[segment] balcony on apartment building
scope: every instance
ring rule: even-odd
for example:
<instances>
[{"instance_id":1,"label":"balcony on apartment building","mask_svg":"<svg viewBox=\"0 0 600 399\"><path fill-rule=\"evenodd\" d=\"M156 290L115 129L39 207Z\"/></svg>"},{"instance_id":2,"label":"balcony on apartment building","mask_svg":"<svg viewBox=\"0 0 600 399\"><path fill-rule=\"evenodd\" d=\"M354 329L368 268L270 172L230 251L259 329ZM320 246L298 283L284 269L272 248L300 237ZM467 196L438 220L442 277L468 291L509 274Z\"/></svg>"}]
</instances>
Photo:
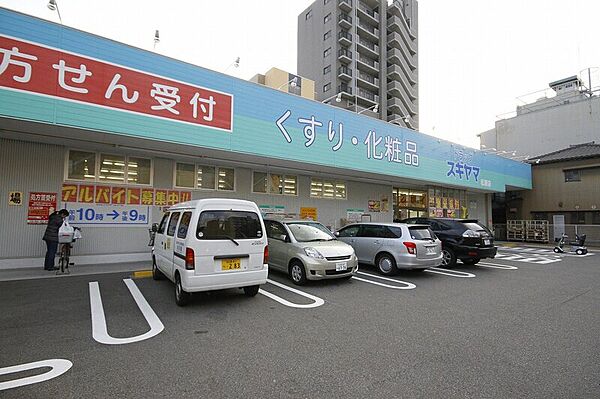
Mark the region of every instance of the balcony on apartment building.
<instances>
[{"instance_id":1,"label":"balcony on apartment building","mask_svg":"<svg viewBox=\"0 0 600 399\"><path fill-rule=\"evenodd\" d=\"M342 10L347 12L351 12L352 11L352 7L353 1L351 0L338 0L338 7Z\"/></svg>"},{"instance_id":2,"label":"balcony on apartment building","mask_svg":"<svg viewBox=\"0 0 600 399\"><path fill-rule=\"evenodd\" d=\"M338 78L348 81L352 79L352 74L353 76L352 70L346 66L340 66L338 69Z\"/></svg>"},{"instance_id":3,"label":"balcony on apartment building","mask_svg":"<svg viewBox=\"0 0 600 399\"><path fill-rule=\"evenodd\" d=\"M388 47L387 58L389 64L405 64L411 71L415 71L417 68L416 56L411 56L404 50L392 46Z\"/></svg>"},{"instance_id":4,"label":"balcony on apartment building","mask_svg":"<svg viewBox=\"0 0 600 399\"><path fill-rule=\"evenodd\" d=\"M388 46L400 49L410 58L416 54L416 50L413 45L413 48L409 48L406 43L406 39L403 35L393 32L388 34L387 39Z\"/></svg>"},{"instance_id":5,"label":"balcony on apartment building","mask_svg":"<svg viewBox=\"0 0 600 399\"><path fill-rule=\"evenodd\" d=\"M363 53L366 54L370 55L372 57L378 57L379 55L379 46L376 44L370 41L366 40L359 36L357 42L357 49Z\"/></svg>"},{"instance_id":6,"label":"balcony on apartment building","mask_svg":"<svg viewBox=\"0 0 600 399\"><path fill-rule=\"evenodd\" d=\"M345 13L340 13L338 16L338 23L342 28L349 29L352 27L352 18L349 14Z\"/></svg>"},{"instance_id":7,"label":"balcony on apartment building","mask_svg":"<svg viewBox=\"0 0 600 399\"><path fill-rule=\"evenodd\" d=\"M391 80L395 80L406 79L412 85L417 84L417 77L416 72L410 69L406 63L402 59L402 63L398 64L392 63L388 59L387 75Z\"/></svg>"},{"instance_id":8,"label":"balcony on apartment building","mask_svg":"<svg viewBox=\"0 0 600 399\"><path fill-rule=\"evenodd\" d=\"M346 49L343 48L338 50L338 59L342 62L346 63L350 63L352 60L352 52Z\"/></svg>"},{"instance_id":9,"label":"balcony on apartment building","mask_svg":"<svg viewBox=\"0 0 600 399\"><path fill-rule=\"evenodd\" d=\"M356 93L357 103L361 100L366 100L367 103L372 103L372 105L379 103L379 95L369 90L364 89L360 88L357 88Z\"/></svg>"},{"instance_id":10,"label":"balcony on apartment building","mask_svg":"<svg viewBox=\"0 0 600 399\"><path fill-rule=\"evenodd\" d=\"M411 40L415 40L417 37L415 31L409 27L406 21L403 17L400 17L393 15L387 19L387 24L388 32L396 32L401 34L405 34L409 36Z\"/></svg>"},{"instance_id":11,"label":"balcony on apartment building","mask_svg":"<svg viewBox=\"0 0 600 399\"><path fill-rule=\"evenodd\" d=\"M348 46L352 45L352 34L345 30L341 30L338 34L338 42L343 45Z\"/></svg>"},{"instance_id":12,"label":"balcony on apartment building","mask_svg":"<svg viewBox=\"0 0 600 399\"><path fill-rule=\"evenodd\" d=\"M358 28L358 32L374 41L378 41L379 39L379 29L372 26L364 22L359 17L357 26Z\"/></svg>"},{"instance_id":13,"label":"balcony on apartment building","mask_svg":"<svg viewBox=\"0 0 600 399\"><path fill-rule=\"evenodd\" d=\"M367 22L373 25L378 26L379 22L379 13L371 9L365 4L361 1L357 1L357 12L358 16L362 18Z\"/></svg>"},{"instance_id":14,"label":"balcony on apartment building","mask_svg":"<svg viewBox=\"0 0 600 399\"><path fill-rule=\"evenodd\" d=\"M368 57L366 57L362 55L358 55L357 58L357 68L360 69L365 70L372 73L377 73L379 70L379 62L372 59Z\"/></svg>"},{"instance_id":15,"label":"balcony on apartment building","mask_svg":"<svg viewBox=\"0 0 600 399\"><path fill-rule=\"evenodd\" d=\"M356 80L357 85L359 85L368 89L377 90L379 90L379 78L368 73L366 73L362 71L358 71L356 75L357 81Z\"/></svg>"}]
</instances>

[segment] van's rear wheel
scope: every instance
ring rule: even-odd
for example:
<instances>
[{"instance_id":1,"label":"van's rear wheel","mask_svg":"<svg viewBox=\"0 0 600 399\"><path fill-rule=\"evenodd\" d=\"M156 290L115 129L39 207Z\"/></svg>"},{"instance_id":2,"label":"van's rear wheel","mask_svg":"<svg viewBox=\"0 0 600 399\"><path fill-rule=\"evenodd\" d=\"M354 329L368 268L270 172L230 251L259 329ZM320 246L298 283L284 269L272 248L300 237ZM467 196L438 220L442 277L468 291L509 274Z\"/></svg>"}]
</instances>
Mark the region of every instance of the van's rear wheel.
<instances>
[{"instance_id":1,"label":"van's rear wheel","mask_svg":"<svg viewBox=\"0 0 600 399\"><path fill-rule=\"evenodd\" d=\"M246 296L251 297L252 297L256 296L259 290L259 285L253 285L255 286L251 286L243 287L244 293Z\"/></svg>"},{"instance_id":2,"label":"van's rear wheel","mask_svg":"<svg viewBox=\"0 0 600 399\"><path fill-rule=\"evenodd\" d=\"M190 293L186 292L183 288L181 283L181 279L179 274L176 274L175 279L175 294L176 304L179 306L185 306L188 302L190 297Z\"/></svg>"},{"instance_id":3,"label":"van's rear wheel","mask_svg":"<svg viewBox=\"0 0 600 399\"><path fill-rule=\"evenodd\" d=\"M164 275L158 269L156 265L155 259L153 257L152 268L152 276L154 280L160 280L164 279Z\"/></svg>"}]
</instances>

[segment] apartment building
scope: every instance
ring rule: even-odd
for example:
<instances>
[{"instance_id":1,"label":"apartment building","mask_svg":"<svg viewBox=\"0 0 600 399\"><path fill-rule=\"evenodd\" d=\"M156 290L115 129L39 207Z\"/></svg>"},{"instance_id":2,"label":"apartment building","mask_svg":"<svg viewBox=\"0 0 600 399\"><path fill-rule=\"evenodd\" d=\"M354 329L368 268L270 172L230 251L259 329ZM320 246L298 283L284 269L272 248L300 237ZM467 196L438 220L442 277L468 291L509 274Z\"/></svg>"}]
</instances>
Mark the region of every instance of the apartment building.
<instances>
[{"instance_id":1,"label":"apartment building","mask_svg":"<svg viewBox=\"0 0 600 399\"><path fill-rule=\"evenodd\" d=\"M315 81L316 100L325 102L417 130L419 117L418 110L418 4L416 0L397 0L390 2L383 0L317 0L298 16L298 73Z\"/></svg>"}]
</instances>

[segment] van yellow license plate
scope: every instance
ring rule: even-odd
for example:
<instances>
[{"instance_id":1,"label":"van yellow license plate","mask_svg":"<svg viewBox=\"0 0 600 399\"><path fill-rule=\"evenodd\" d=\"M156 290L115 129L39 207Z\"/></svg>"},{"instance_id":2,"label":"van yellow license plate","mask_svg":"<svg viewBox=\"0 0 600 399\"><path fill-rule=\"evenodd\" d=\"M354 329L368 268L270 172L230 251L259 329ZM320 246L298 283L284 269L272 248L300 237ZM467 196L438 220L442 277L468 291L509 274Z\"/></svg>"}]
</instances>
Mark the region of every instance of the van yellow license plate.
<instances>
[{"instance_id":1,"label":"van yellow license plate","mask_svg":"<svg viewBox=\"0 0 600 399\"><path fill-rule=\"evenodd\" d=\"M235 258L231 259L223 259L221 262L221 266L222 270L231 270L240 269L241 267L241 262L240 258Z\"/></svg>"}]
</instances>

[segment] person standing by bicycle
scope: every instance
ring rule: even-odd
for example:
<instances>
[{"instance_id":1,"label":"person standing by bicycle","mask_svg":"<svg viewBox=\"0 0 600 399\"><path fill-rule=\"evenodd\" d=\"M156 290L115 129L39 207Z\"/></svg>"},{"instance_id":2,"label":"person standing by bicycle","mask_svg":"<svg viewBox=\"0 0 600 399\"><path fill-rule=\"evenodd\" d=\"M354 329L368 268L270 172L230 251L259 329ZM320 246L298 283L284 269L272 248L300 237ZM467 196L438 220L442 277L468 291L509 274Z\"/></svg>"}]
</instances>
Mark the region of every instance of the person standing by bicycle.
<instances>
[{"instance_id":1,"label":"person standing by bicycle","mask_svg":"<svg viewBox=\"0 0 600 399\"><path fill-rule=\"evenodd\" d=\"M58 246L58 232L63 223L64 219L69 216L69 212L65 209L60 209L62 210L53 212L49 217L48 223L44 234L43 239L46 242L47 250L45 257L44 270L52 271L58 269L54 266L54 262Z\"/></svg>"}]
</instances>

